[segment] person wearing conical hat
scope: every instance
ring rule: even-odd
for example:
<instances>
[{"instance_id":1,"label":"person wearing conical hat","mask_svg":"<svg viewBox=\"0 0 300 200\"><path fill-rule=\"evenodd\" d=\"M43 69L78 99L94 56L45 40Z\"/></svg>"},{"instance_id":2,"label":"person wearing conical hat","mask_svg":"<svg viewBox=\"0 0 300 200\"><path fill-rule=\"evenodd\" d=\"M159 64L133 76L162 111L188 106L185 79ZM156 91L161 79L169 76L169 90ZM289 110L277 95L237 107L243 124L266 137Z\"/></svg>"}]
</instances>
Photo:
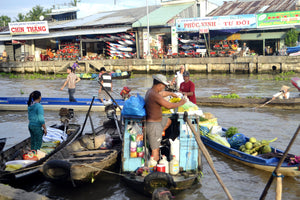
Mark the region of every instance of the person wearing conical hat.
<instances>
[{"instance_id":1,"label":"person wearing conical hat","mask_svg":"<svg viewBox=\"0 0 300 200\"><path fill-rule=\"evenodd\" d=\"M283 85L278 93L274 94L272 99L274 100L275 98L284 99L289 99L290 93L289 91L290 87L285 85Z\"/></svg>"}]
</instances>

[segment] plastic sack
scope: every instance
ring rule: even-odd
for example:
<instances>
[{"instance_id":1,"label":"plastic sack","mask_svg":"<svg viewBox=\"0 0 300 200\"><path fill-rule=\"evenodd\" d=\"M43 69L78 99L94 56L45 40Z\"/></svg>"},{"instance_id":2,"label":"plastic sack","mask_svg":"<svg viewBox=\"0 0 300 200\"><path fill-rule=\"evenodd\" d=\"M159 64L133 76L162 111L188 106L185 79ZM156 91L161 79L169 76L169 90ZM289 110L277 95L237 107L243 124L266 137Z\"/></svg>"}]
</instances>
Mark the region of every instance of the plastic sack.
<instances>
[{"instance_id":1,"label":"plastic sack","mask_svg":"<svg viewBox=\"0 0 300 200\"><path fill-rule=\"evenodd\" d=\"M126 116L146 116L146 112L144 106L145 106L145 102L143 97L141 97L138 93L137 96L132 96L127 100L125 102L123 108L121 112L122 115Z\"/></svg>"},{"instance_id":2,"label":"plastic sack","mask_svg":"<svg viewBox=\"0 0 300 200\"><path fill-rule=\"evenodd\" d=\"M231 137L227 139L229 144L231 145L231 147L238 150L240 146L246 143L246 139L245 135L240 133L237 133Z\"/></svg>"}]
</instances>

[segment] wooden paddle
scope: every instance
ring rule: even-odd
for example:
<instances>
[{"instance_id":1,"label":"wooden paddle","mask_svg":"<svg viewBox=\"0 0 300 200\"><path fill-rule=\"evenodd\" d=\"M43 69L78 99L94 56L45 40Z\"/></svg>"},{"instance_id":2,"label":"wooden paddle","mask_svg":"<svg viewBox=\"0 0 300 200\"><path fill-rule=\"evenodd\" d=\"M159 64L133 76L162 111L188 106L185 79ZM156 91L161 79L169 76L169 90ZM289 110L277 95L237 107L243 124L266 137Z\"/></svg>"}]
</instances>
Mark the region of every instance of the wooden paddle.
<instances>
[{"instance_id":1,"label":"wooden paddle","mask_svg":"<svg viewBox=\"0 0 300 200\"><path fill-rule=\"evenodd\" d=\"M102 88L110 97L120 110L121 112L122 109L121 108L115 100L106 89L105 86L104 88L102 84L99 80L98 83L100 84Z\"/></svg>"},{"instance_id":2,"label":"wooden paddle","mask_svg":"<svg viewBox=\"0 0 300 200\"><path fill-rule=\"evenodd\" d=\"M284 161L284 160L288 153L298 134L300 130L300 125L299 125L293 137L290 141L290 142L287 147L283 155L277 165L270 177L268 182L264 189L264 190L260 198L260 200L264 200L271 185L275 175L276 176L279 174L277 173L280 167Z\"/></svg>"},{"instance_id":3,"label":"wooden paddle","mask_svg":"<svg viewBox=\"0 0 300 200\"><path fill-rule=\"evenodd\" d=\"M233 200L233 199L227 188L221 179L219 175L214 167L214 165L211 157L208 151L202 141L200 137L200 134L196 132L196 131L189 118L188 119L188 114L185 110L184 115L184 121L186 121L193 133L195 137L197 143L207 161L209 165L216 177L226 194L228 198L228 199Z\"/></svg>"}]
</instances>

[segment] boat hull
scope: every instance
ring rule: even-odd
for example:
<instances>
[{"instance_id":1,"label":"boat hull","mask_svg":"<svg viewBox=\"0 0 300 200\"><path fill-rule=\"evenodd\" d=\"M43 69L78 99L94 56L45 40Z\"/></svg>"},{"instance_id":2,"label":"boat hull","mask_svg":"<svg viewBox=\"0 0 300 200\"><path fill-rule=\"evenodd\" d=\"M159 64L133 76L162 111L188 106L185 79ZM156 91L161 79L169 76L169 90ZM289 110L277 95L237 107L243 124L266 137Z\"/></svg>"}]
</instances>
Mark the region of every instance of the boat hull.
<instances>
[{"instance_id":1,"label":"boat hull","mask_svg":"<svg viewBox=\"0 0 300 200\"><path fill-rule=\"evenodd\" d=\"M41 167L44 162L65 146L72 140L77 137L80 130L80 125L76 124L69 124L67 130L71 130L69 135L67 139L58 146L51 152L44 157L37 161L33 163L21 168L14 171L5 171L5 166L4 164L9 161L16 160L23 160L23 151L25 152L29 149L31 145L31 141L30 137L17 144L10 148L2 152L1 151L0 158L1 162L0 169L0 182L3 183L12 183L19 180L20 179L27 178L39 172L39 168Z\"/></svg>"},{"instance_id":2,"label":"boat hull","mask_svg":"<svg viewBox=\"0 0 300 200\"><path fill-rule=\"evenodd\" d=\"M274 171L280 159L276 157L268 159L265 159L259 156L253 156L232 148L229 148L216 142L215 142L204 136L201 136L201 139L206 146L210 149L222 155L235 161L251 167L270 172ZM298 169L298 165L289 165L286 161L282 163L282 164L278 171L278 173L280 173L285 176L298 176L300 175L300 171ZM277 149L275 150L279 153L283 153L283 152Z\"/></svg>"},{"instance_id":3,"label":"boat hull","mask_svg":"<svg viewBox=\"0 0 300 200\"><path fill-rule=\"evenodd\" d=\"M69 102L69 98L49 98L45 97L47 98L42 98L41 103L43 106L44 110L58 111L63 107L71 108L75 111L87 111L89 108L92 101L92 99L86 98L76 98L77 102ZM27 111L28 107L27 104L28 98L26 97L0 97L0 110L5 111ZM101 103L99 99L95 99L93 105L91 109L91 111L105 111L105 107L102 102ZM124 104L124 100L122 99L115 99L115 100L121 108ZM117 111L119 111L118 108Z\"/></svg>"}]
</instances>

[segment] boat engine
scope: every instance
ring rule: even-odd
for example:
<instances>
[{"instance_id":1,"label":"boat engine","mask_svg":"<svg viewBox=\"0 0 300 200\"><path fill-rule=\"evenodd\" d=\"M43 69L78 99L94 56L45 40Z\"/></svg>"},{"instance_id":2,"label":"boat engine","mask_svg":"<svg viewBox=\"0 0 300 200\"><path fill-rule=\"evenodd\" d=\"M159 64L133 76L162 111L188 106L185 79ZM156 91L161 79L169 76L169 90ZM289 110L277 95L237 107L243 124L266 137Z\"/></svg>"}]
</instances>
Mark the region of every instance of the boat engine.
<instances>
[{"instance_id":1,"label":"boat engine","mask_svg":"<svg viewBox=\"0 0 300 200\"><path fill-rule=\"evenodd\" d=\"M74 111L73 109L61 108L59 113L60 117L60 121L63 123L68 123L70 122L68 121L74 117Z\"/></svg>"}]
</instances>

